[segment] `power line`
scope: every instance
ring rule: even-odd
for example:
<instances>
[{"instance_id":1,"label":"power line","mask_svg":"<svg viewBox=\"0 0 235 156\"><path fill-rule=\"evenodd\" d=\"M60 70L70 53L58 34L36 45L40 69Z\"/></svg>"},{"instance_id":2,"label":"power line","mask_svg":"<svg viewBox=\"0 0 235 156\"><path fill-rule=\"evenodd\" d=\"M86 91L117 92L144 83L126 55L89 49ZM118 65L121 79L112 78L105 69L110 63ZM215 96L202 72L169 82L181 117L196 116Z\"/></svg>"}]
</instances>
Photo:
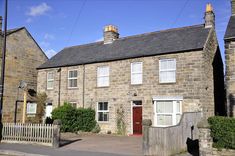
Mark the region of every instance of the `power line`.
<instances>
[{"instance_id":1,"label":"power line","mask_svg":"<svg viewBox=\"0 0 235 156\"><path fill-rule=\"evenodd\" d=\"M73 25L70 33L68 37L66 45L68 45L68 43L69 43L74 30L74 29L78 22L80 18L82 12L84 8L87 1L88 0L84 0L80 9L76 17L75 21Z\"/></svg>"},{"instance_id":2,"label":"power line","mask_svg":"<svg viewBox=\"0 0 235 156\"><path fill-rule=\"evenodd\" d=\"M172 26L175 25L178 20L183 12L189 1L190 0L186 0L183 6L178 14L176 18L172 23Z\"/></svg>"}]
</instances>

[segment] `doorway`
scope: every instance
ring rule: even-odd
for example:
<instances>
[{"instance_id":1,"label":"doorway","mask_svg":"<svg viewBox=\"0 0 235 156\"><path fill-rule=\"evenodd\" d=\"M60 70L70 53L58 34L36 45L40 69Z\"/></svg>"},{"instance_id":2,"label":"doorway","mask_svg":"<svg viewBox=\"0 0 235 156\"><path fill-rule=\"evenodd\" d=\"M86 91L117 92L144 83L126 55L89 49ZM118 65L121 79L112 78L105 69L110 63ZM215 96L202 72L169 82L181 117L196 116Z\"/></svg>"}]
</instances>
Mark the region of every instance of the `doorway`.
<instances>
[{"instance_id":1,"label":"doorway","mask_svg":"<svg viewBox=\"0 0 235 156\"><path fill-rule=\"evenodd\" d=\"M142 101L133 101L132 114L133 114L132 118L133 116L133 134L142 134Z\"/></svg>"}]
</instances>

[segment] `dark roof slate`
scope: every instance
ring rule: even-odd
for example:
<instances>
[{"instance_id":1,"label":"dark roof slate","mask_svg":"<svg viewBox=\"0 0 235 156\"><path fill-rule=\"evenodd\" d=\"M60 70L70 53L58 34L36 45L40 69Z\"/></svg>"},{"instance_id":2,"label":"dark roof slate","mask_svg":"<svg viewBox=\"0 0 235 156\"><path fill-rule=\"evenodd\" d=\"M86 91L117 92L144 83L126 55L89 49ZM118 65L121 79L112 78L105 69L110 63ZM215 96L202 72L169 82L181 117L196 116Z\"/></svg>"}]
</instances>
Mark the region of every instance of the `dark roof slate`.
<instances>
[{"instance_id":1,"label":"dark roof slate","mask_svg":"<svg viewBox=\"0 0 235 156\"><path fill-rule=\"evenodd\" d=\"M197 26L186 27L166 30L142 34L128 37L120 38L117 40L110 44L103 44L103 41L94 43L76 46L69 47L64 49L58 53L53 57L45 63L41 65L38 69L41 69L57 67L69 66L85 64L102 62L133 58L163 54L170 53L179 52L202 49L207 39L210 29L204 27L204 25L195 25Z\"/></svg>"},{"instance_id":2,"label":"dark roof slate","mask_svg":"<svg viewBox=\"0 0 235 156\"><path fill-rule=\"evenodd\" d=\"M225 40L228 39L235 39L235 15L233 16L231 16L228 24L224 38Z\"/></svg>"}]
</instances>

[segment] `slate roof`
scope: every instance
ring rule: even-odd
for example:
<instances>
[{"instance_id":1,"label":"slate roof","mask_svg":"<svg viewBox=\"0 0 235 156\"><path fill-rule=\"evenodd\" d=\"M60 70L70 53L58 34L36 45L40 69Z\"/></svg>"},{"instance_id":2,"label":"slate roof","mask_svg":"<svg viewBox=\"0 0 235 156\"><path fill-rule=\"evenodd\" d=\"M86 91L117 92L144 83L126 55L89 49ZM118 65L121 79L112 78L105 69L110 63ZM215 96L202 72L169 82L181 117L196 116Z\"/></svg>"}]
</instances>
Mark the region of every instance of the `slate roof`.
<instances>
[{"instance_id":1,"label":"slate roof","mask_svg":"<svg viewBox=\"0 0 235 156\"><path fill-rule=\"evenodd\" d=\"M204 25L194 25L196 26L185 27L160 31L153 32L149 33L116 39L113 43L109 44L103 44L103 41L82 45L69 47L64 49L58 53L53 57L45 63L36 69L41 69L57 67L69 66L85 64L102 62L134 58L148 56L152 56L161 54L172 53L196 50L203 49L209 33L210 28L205 28Z\"/></svg>"},{"instance_id":2,"label":"slate roof","mask_svg":"<svg viewBox=\"0 0 235 156\"><path fill-rule=\"evenodd\" d=\"M230 39L235 39L235 15L233 16L231 16L228 24L224 38L225 40Z\"/></svg>"}]
</instances>

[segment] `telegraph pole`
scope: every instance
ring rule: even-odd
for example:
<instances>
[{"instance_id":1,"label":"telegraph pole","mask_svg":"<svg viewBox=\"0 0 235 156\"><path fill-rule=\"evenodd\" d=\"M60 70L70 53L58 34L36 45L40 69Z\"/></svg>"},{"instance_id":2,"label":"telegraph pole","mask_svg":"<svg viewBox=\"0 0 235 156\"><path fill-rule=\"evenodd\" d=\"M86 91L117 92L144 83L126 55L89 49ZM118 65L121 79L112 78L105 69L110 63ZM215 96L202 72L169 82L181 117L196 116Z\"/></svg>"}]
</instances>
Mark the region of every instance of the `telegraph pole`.
<instances>
[{"instance_id":1,"label":"telegraph pole","mask_svg":"<svg viewBox=\"0 0 235 156\"><path fill-rule=\"evenodd\" d=\"M5 63L6 49L6 45L7 29L7 10L8 0L5 0L5 10L4 25L4 35L3 40L2 55L2 62L1 69L0 88L0 124L2 123L2 119L3 113L2 108L3 110L3 101L4 85L5 69Z\"/></svg>"}]
</instances>

